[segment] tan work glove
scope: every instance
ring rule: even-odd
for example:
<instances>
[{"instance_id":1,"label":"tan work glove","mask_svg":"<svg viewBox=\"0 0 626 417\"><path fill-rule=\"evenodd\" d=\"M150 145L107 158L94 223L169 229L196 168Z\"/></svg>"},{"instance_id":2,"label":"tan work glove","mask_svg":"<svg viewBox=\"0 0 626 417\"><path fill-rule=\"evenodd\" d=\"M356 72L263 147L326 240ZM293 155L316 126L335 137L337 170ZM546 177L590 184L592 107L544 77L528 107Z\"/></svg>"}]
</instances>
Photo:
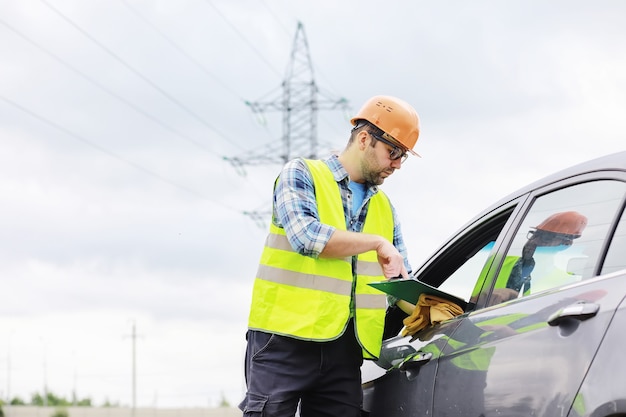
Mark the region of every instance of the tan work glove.
<instances>
[{"instance_id":1,"label":"tan work glove","mask_svg":"<svg viewBox=\"0 0 626 417\"><path fill-rule=\"evenodd\" d=\"M402 331L402 336L413 335L429 325L432 325L459 315L463 313L463 309L456 304L450 301L433 295L421 294L415 307L412 314L404 319L403 323L405 327Z\"/></svg>"}]
</instances>

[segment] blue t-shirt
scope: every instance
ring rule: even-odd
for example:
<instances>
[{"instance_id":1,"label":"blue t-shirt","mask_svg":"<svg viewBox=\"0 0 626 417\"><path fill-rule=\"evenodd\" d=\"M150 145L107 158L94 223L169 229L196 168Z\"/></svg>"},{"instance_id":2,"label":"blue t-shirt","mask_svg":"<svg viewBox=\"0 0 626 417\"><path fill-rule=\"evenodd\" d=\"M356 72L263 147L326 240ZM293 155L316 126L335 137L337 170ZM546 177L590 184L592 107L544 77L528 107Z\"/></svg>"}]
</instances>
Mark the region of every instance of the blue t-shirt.
<instances>
[{"instance_id":1,"label":"blue t-shirt","mask_svg":"<svg viewBox=\"0 0 626 417\"><path fill-rule=\"evenodd\" d=\"M351 216L354 217L358 211L362 204L367 192L367 185L364 183L357 183L353 181L349 181L349 188L352 192L352 199Z\"/></svg>"}]
</instances>

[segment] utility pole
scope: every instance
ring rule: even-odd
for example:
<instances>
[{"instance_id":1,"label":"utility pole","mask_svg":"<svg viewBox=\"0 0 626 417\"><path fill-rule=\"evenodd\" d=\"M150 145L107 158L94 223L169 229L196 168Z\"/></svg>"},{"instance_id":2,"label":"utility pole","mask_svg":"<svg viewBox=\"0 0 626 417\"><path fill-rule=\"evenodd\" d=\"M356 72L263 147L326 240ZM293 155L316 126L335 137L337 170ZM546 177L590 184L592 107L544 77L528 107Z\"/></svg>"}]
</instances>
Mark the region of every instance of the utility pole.
<instances>
[{"instance_id":1,"label":"utility pole","mask_svg":"<svg viewBox=\"0 0 626 417\"><path fill-rule=\"evenodd\" d=\"M285 77L281 85L282 89L281 95L268 101L246 102L253 112L261 115L266 111L277 110L282 112L282 139L266 146L260 150L251 151L241 156L224 158L243 174L243 165L278 164L283 164L295 157L317 158L319 147L317 135L317 120L318 110L325 109L340 109L347 111L349 102L344 98L333 98L329 95L321 93L315 81L308 44L302 23L298 23L290 59ZM248 215L259 223L259 219L267 216L267 212L247 211L243 213Z\"/></svg>"},{"instance_id":2,"label":"utility pole","mask_svg":"<svg viewBox=\"0 0 626 417\"><path fill-rule=\"evenodd\" d=\"M132 324L132 328L130 338L131 338L132 352L131 362L132 366L131 381L131 415L135 417L136 407L136 346L136 341L137 337L135 320L131 320Z\"/></svg>"},{"instance_id":3,"label":"utility pole","mask_svg":"<svg viewBox=\"0 0 626 417\"><path fill-rule=\"evenodd\" d=\"M48 400L47 377L47 361L46 342L44 338L40 336L41 344L42 342L43 360L43 399L42 397L43 402L43 406L46 407L48 406Z\"/></svg>"},{"instance_id":4,"label":"utility pole","mask_svg":"<svg viewBox=\"0 0 626 417\"><path fill-rule=\"evenodd\" d=\"M73 406L77 406L77 365L76 352L72 351L73 360L74 364L73 381L73 389L72 402Z\"/></svg>"},{"instance_id":5,"label":"utility pole","mask_svg":"<svg viewBox=\"0 0 626 417\"><path fill-rule=\"evenodd\" d=\"M136 325L133 320L132 327L132 332L131 336L132 340L132 416L136 415L135 414L136 408Z\"/></svg>"},{"instance_id":6,"label":"utility pole","mask_svg":"<svg viewBox=\"0 0 626 417\"><path fill-rule=\"evenodd\" d=\"M7 386L6 401L7 407L10 407L11 401L11 346L11 333L9 333L8 347L7 352Z\"/></svg>"}]
</instances>

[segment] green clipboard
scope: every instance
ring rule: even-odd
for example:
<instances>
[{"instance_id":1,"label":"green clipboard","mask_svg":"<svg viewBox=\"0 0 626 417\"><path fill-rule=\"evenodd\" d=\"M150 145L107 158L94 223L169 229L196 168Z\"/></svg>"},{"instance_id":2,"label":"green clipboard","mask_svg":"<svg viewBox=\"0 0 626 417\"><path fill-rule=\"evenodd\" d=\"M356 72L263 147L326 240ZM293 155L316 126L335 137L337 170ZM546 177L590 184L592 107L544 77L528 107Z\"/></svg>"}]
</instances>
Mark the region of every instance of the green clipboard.
<instances>
[{"instance_id":1,"label":"green clipboard","mask_svg":"<svg viewBox=\"0 0 626 417\"><path fill-rule=\"evenodd\" d=\"M445 292L415 279L407 278L376 282L367 284L381 291L416 305L419 297L422 293L439 297L453 302L463 309L467 306L467 302L462 299Z\"/></svg>"}]
</instances>

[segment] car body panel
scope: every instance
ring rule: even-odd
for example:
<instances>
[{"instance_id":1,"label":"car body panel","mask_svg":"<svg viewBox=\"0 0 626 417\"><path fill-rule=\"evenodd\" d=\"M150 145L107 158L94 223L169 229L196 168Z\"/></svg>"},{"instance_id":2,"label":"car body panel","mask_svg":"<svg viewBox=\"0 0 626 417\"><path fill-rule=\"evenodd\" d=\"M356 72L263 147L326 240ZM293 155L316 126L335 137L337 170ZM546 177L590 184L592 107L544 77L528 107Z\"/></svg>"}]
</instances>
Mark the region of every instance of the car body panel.
<instances>
[{"instance_id":1,"label":"car body panel","mask_svg":"<svg viewBox=\"0 0 626 417\"><path fill-rule=\"evenodd\" d=\"M433 391L438 359L446 344L448 336L452 334L462 320L454 319L436 327L436 336L432 337L422 334L422 339L409 336L404 337L398 336L386 341L381 358L391 368L383 376L372 381L369 387L365 383L364 390L364 410L374 416L429 415L432 408ZM419 353L427 353L431 354L430 358L422 363L413 364L412 359ZM371 360L363 365L369 367L375 366Z\"/></svg>"},{"instance_id":2,"label":"car body panel","mask_svg":"<svg viewBox=\"0 0 626 417\"><path fill-rule=\"evenodd\" d=\"M624 284L617 278L586 281L558 291L550 291L523 299L518 299L470 314L451 336L455 343L449 343L440 359L435 381L434 417L498 415L508 416L551 415L564 415L572 405L576 393L598 348L612 317L624 294ZM554 325L547 323L552 316L578 303L586 303L598 307L598 311L589 317L570 315Z\"/></svg>"},{"instance_id":3,"label":"car body panel","mask_svg":"<svg viewBox=\"0 0 626 417\"><path fill-rule=\"evenodd\" d=\"M623 351L623 346L626 346L626 302L624 298L612 318L609 329L605 336L593 362L577 394L575 402L568 415L570 417L581 417L585 416L596 417L621 414L626 415L626 370L626 356ZM614 273L615 279L622 283L626 281L626 273Z\"/></svg>"},{"instance_id":4,"label":"car body panel","mask_svg":"<svg viewBox=\"0 0 626 417\"><path fill-rule=\"evenodd\" d=\"M460 229L415 271L413 278L463 298L469 303L464 314L406 337L398 336L392 320L387 324L395 336L384 341L380 359L376 362L366 361L363 367L364 414L373 417L416 416L431 415L435 417L454 416L608 416L610 410L626 412L626 359L620 354L626 323L626 307L623 302L626 292L626 253L620 258L626 244L626 214L622 214L626 200L626 151L572 167L535 182L500 200L476 216ZM536 215L562 203L563 209L580 208L593 219L584 237L585 241L559 254L567 263L568 272L578 247L590 251L579 254L585 263L584 276L575 275L572 281L541 289L536 278L533 293L508 300L497 295L502 289L496 283L509 253L518 248L520 236L528 226L537 224ZM600 274L612 238L617 242L611 256L611 273ZM609 388L612 364L620 376L619 381ZM466 268L474 260L480 265Z\"/></svg>"}]
</instances>

